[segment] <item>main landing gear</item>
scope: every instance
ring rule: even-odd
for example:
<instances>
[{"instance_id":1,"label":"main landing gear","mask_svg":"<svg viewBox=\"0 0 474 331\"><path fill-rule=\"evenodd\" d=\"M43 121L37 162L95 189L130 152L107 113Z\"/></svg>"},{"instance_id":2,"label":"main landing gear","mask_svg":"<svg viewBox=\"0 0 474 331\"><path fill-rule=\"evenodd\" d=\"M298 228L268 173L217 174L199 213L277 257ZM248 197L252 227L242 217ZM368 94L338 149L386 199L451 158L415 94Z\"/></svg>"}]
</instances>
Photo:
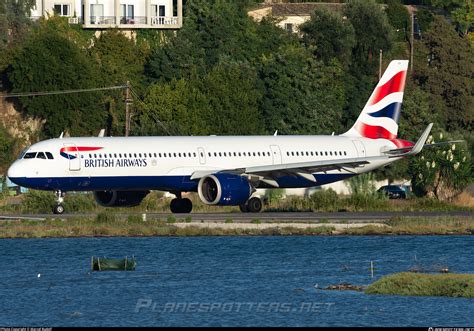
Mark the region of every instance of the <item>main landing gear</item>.
<instances>
[{"instance_id":1,"label":"main landing gear","mask_svg":"<svg viewBox=\"0 0 474 331\"><path fill-rule=\"evenodd\" d=\"M63 214L64 212L64 208L62 204L64 200L65 192L58 190L59 191L55 191L56 200L56 204L53 209L53 213L56 214Z\"/></svg>"},{"instance_id":2,"label":"main landing gear","mask_svg":"<svg viewBox=\"0 0 474 331\"><path fill-rule=\"evenodd\" d=\"M186 198L182 198L181 193L182 192L177 192L172 194L176 194L176 198L172 200L170 204L170 208L172 213L190 213L192 210L192 203L190 199Z\"/></svg>"},{"instance_id":3,"label":"main landing gear","mask_svg":"<svg viewBox=\"0 0 474 331\"><path fill-rule=\"evenodd\" d=\"M246 203L239 206L241 212L246 212L257 213L261 211L262 209L262 202L260 198L256 197L251 197Z\"/></svg>"}]
</instances>

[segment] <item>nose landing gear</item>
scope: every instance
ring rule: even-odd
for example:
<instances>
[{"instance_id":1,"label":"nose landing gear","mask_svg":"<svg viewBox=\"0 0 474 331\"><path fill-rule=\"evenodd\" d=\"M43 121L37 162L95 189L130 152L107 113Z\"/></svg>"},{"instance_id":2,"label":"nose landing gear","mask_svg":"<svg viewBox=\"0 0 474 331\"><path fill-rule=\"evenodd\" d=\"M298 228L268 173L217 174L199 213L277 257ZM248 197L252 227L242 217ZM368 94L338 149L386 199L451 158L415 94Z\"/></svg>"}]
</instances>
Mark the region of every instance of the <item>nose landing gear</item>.
<instances>
[{"instance_id":1,"label":"nose landing gear","mask_svg":"<svg viewBox=\"0 0 474 331\"><path fill-rule=\"evenodd\" d=\"M65 192L58 190L59 191L55 191L56 200L56 204L53 208L53 213L56 214L63 214L64 212L64 208L62 204L64 200Z\"/></svg>"}]
</instances>

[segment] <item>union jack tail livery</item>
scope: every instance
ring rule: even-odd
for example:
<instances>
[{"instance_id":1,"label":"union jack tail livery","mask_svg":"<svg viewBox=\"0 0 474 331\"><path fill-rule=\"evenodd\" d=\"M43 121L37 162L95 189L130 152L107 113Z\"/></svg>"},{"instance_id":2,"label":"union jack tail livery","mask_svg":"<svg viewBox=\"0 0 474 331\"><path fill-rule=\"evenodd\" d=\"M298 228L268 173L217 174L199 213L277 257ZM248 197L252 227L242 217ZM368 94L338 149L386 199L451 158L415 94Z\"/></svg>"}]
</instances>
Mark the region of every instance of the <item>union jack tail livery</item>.
<instances>
[{"instance_id":1,"label":"union jack tail livery","mask_svg":"<svg viewBox=\"0 0 474 331\"><path fill-rule=\"evenodd\" d=\"M380 138L392 140L397 138L398 126L402 103L408 64L408 60L395 60L390 63L366 104L354 125L351 129L341 136L362 137L376 139Z\"/></svg>"}]
</instances>

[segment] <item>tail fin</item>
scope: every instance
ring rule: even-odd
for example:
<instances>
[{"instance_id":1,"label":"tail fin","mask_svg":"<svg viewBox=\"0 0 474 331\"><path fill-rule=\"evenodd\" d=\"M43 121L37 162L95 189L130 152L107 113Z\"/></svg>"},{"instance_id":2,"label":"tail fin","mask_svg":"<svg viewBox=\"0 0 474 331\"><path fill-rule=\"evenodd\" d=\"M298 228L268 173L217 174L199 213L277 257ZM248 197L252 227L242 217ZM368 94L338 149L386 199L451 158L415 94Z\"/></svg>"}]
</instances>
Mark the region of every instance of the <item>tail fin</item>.
<instances>
[{"instance_id":1,"label":"tail fin","mask_svg":"<svg viewBox=\"0 0 474 331\"><path fill-rule=\"evenodd\" d=\"M397 138L398 126L403 96L408 65L408 60L395 60L390 62L382 77L368 100L357 120L351 129L341 136L373 138L393 139Z\"/></svg>"}]
</instances>

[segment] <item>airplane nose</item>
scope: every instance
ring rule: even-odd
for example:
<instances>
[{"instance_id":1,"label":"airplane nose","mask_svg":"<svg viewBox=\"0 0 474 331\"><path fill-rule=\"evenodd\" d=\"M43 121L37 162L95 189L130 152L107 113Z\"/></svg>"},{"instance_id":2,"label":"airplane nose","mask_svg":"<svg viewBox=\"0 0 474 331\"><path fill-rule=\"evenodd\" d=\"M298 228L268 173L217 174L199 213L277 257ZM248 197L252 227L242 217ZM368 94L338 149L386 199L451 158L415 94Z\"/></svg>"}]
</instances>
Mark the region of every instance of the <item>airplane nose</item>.
<instances>
[{"instance_id":1,"label":"airplane nose","mask_svg":"<svg viewBox=\"0 0 474 331\"><path fill-rule=\"evenodd\" d=\"M17 164L20 162L16 161L8 168L7 175L10 180L14 183L18 185L22 185L18 182L21 181L21 178L26 176L21 170L21 165Z\"/></svg>"}]
</instances>

